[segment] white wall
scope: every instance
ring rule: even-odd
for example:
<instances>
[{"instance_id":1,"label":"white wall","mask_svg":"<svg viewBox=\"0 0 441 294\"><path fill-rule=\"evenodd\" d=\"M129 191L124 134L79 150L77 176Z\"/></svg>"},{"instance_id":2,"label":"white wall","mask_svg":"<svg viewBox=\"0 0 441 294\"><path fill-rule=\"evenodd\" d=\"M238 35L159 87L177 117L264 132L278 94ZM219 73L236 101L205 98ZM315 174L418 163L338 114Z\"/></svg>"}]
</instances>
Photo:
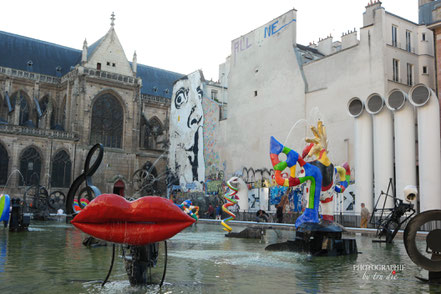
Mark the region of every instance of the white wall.
<instances>
[{"instance_id":1,"label":"white wall","mask_svg":"<svg viewBox=\"0 0 441 294\"><path fill-rule=\"evenodd\" d=\"M229 85L228 118L226 122L226 132L228 148L225 152L225 157L227 161L227 173L231 173L241 170L243 166L257 168L271 168L271 163L269 157L269 140L272 135L282 142L285 142L290 129L296 121L304 117L304 84L294 50L296 39L296 11L292 10L247 34L232 41L230 63ZM286 145L292 148L298 147L293 143L304 137L304 127L293 130Z\"/></svg>"}]
</instances>

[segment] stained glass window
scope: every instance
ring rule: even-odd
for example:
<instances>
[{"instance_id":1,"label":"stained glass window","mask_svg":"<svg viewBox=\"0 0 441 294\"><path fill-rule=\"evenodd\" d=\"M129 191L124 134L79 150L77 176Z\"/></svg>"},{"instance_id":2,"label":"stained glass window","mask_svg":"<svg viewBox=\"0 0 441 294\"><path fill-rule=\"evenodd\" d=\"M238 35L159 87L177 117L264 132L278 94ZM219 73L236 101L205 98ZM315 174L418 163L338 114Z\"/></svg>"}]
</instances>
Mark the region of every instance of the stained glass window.
<instances>
[{"instance_id":1,"label":"stained glass window","mask_svg":"<svg viewBox=\"0 0 441 294\"><path fill-rule=\"evenodd\" d=\"M120 148L122 147L123 118L123 110L121 105L117 99L113 95L106 93L98 97L93 105L92 110L91 137L91 144L102 143L105 147Z\"/></svg>"},{"instance_id":2,"label":"stained glass window","mask_svg":"<svg viewBox=\"0 0 441 294\"><path fill-rule=\"evenodd\" d=\"M28 186L40 183L41 165L42 160L40 155L38 151L33 147L28 147L22 154L20 158L20 171L23 177L25 182L23 184L23 180L20 176L19 182L20 186Z\"/></svg>"},{"instance_id":3,"label":"stained glass window","mask_svg":"<svg viewBox=\"0 0 441 294\"><path fill-rule=\"evenodd\" d=\"M51 183L52 187L69 187L71 183L71 177L72 163L69 156L66 151L62 150L57 153L54 157L52 162L52 166Z\"/></svg>"}]
</instances>

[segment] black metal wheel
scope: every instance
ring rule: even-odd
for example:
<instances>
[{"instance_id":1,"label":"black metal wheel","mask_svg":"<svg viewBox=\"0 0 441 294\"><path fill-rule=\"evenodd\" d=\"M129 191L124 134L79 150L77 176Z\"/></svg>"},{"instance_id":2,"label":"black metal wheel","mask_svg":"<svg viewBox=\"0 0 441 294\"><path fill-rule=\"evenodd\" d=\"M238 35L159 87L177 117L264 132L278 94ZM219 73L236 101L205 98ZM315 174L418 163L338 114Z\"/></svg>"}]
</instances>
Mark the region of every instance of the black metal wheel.
<instances>
[{"instance_id":1,"label":"black metal wheel","mask_svg":"<svg viewBox=\"0 0 441 294\"><path fill-rule=\"evenodd\" d=\"M135 191L141 196L151 195L155 194L156 190L155 189L156 178L152 173L145 169L138 169L133 175L133 186Z\"/></svg>"},{"instance_id":2,"label":"black metal wheel","mask_svg":"<svg viewBox=\"0 0 441 294\"><path fill-rule=\"evenodd\" d=\"M61 191L53 191L49 196L49 204L50 208L56 212L57 211L61 208L63 209L65 206L65 201L66 197L64 193Z\"/></svg>"},{"instance_id":3,"label":"black metal wheel","mask_svg":"<svg viewBox=\"0 0 441 294\"><path fill-rule=\"evenodd\" d=\"M25 212L29 212L31 210L41 210L46 209L49 205L49 196L48 192L45 187L38 185L32 185L26 189L23 198L24 208Z\"/></svg>"},{"instance_id":4,"label":"black metal wheel","mask_svg":"<svg viewBox=\"0 0 441 294\"><path fill-rule=\"evenodd\" d=\"M423 225L432 221L441 221L441 210L428 210L417 215L409 221L404 232L403 239L407 253L412 261L419 266L429 271L436 272L441 272L441 260L433 260L425 256L418 250L416 242L416 233ZM430 253L440 255L441 253L441 229L435 229L430 231L426 238L426 253Z\"/></svg>"}]
</instances>

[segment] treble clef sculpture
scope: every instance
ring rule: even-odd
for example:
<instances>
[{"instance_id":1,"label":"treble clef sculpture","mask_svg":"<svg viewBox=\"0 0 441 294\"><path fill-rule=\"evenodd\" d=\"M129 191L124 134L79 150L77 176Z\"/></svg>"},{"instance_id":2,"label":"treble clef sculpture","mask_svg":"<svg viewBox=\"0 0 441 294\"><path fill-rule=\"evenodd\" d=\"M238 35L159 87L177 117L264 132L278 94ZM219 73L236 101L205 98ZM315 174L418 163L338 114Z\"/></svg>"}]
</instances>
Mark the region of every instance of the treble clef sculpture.
<instances>
[{"instance_id":1,"label":"treble clef sculpture","mask_svg":"<svg viewBox=\"0 0 441 294\"><path fill-rule=\"evenodd\" d=\"M100 190L92 184L92 175L96 172L102 161L103 157L104 150L103 145L98 143L94 145L87 155L84 167L83 173L77 177L70 187L67 195L66 204L66 212L69 216L77 213L74 209L74 205L75 195L84 181L86 185L84 190L86 191L89 199L89 201L98 196L102 194ZM77 196L79 206L82 210L85 206L81 202L81 192ZM94 154L98 149L98 153L99 152L95 161L90 167L90 165Z\"/></svg>"}]
</instances>

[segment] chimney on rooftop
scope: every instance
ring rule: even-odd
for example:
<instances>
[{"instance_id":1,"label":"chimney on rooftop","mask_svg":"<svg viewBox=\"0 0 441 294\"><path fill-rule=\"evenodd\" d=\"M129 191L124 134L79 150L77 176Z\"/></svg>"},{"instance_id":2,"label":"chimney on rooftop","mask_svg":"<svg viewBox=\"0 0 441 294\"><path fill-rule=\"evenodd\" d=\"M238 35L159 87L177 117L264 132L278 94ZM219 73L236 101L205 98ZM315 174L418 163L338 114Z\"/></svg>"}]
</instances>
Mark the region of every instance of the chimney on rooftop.
<instances>
[{"instance_id":1,"label":"chimney on rooftop","mask_svg":"<svg viewBox=\"0 0 441 294\"><path fill-rule=\"evenodd\" d=\"M357 33L355 27L353 31L348 31L347 33L343 33L342 37L341 38L341 48L342 50L353 46L358 44Z\"/></svg>"},{"instance_id":2,"label":"chimney on rooftop","mask_svg":"<svg viewBox=\"0 0 441 294\"><path fill-rule=\"evenodd\" d=\"M370 0L370 1L365 8L366 8L366 10L363 15L363 26L366 26L371 25L374 23L376 10L382 8L381 3L382 5L382 2L378 0L379 1L375 0L374 1Z\"/></svg>"},{"instance_id":3,"label":"chimney on rooftop","mask_svg":"<svg viewBox=\"0 0 441 294\"><path fill-rule=\"evenodd\" d=\"M331 35L330 35L323 39L319 39L318 45L317 46L317 50L324 55L328 55L332 53L333 39Z\"/></svg>"}]
</instances>

